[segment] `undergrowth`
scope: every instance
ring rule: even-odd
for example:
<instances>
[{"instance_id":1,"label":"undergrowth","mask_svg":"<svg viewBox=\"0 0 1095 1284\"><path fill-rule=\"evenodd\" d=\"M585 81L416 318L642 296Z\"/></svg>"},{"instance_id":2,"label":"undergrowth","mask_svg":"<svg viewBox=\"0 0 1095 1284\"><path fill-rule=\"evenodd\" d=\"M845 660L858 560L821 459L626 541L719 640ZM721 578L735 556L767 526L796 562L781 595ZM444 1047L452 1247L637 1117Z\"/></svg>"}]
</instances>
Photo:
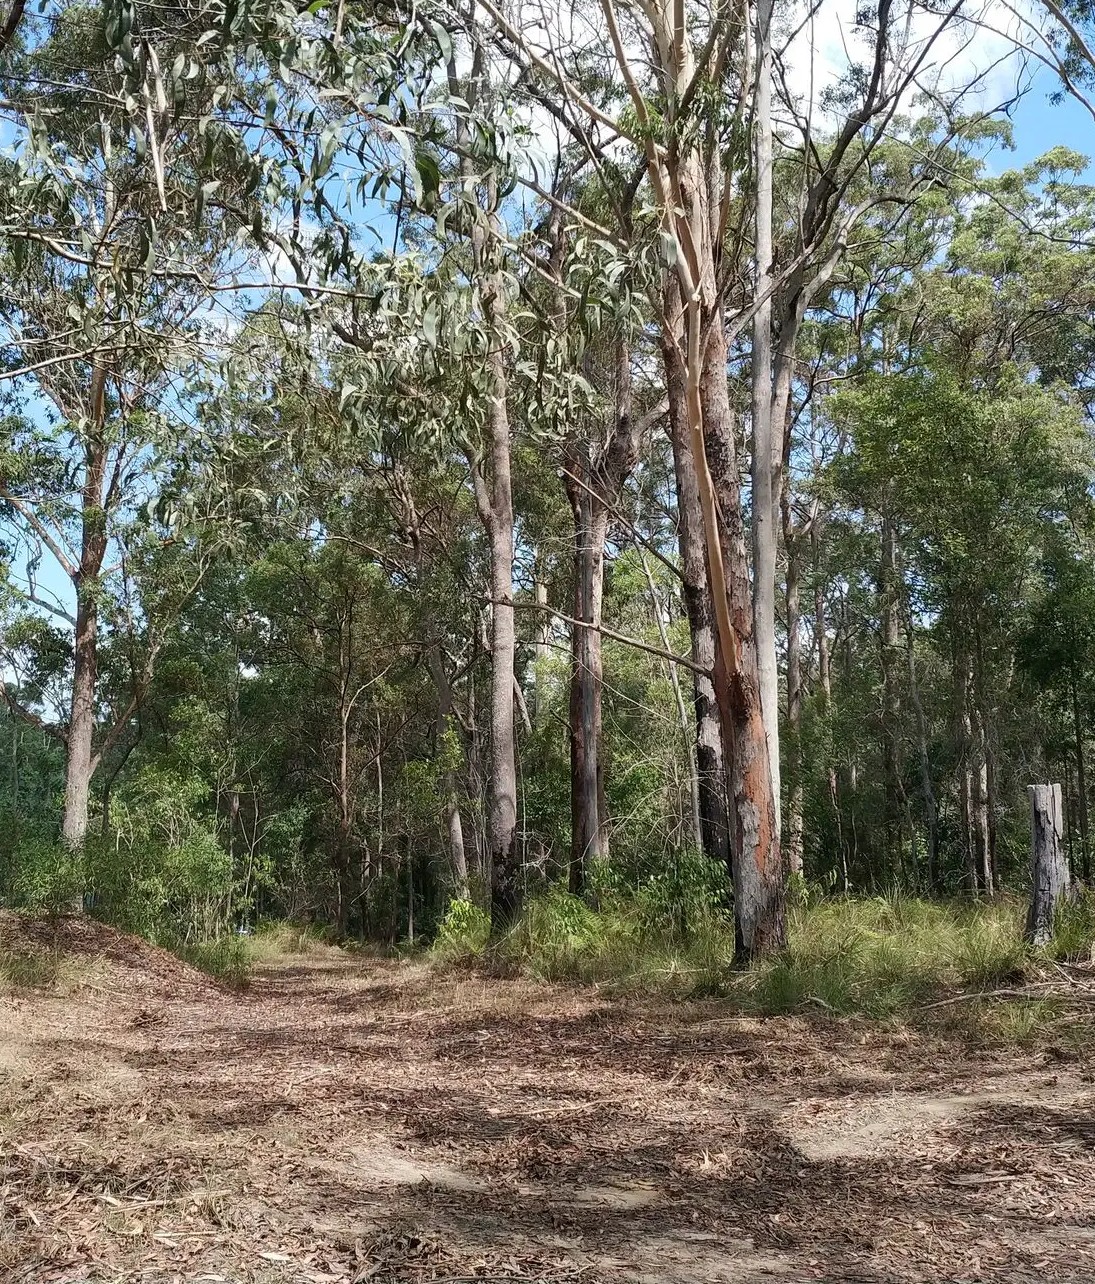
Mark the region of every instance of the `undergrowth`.
<instances>
[{"instance_id":1,"label":"undergrowth","mask_svg":"<svg viewBox=\"0 0 1095 1284\"><path fill-rule=\"evenodd\" d=\"M252 978L254 960L248 940L244 937L227 935L213 940L177 943L173 948L178 957L225 985L239 989L247 988Z\"/></svg>"},{"instance_id":2,"label":"undergrowth","mask_svg":"<svg viewBox=\"0 0 1095 1284\"><path fill-rule=\"evenodd\" d=\"M264 921L259 924L252 935L240 938L245 941L253 964L257 966L274 964L288 957L306 956L320 953L331 947L331 934L311 925L280 921Z\"/></svg>"},{"instance_id":3,"label":"undergrowth","mask_svg":"<svg viewBox=\"0 0 1095 1284\"><path fill-rule=\"evenodd\" d=\"M261 922L252 934L226 934L211 939L168 944L180 958L224 984L240 990L249 986L256 968L275 965L287 959L316 954L331 948L327 933L315 927L283 921Z\"/></svg>"},{"instance_id":4,"label":"undergrowth","mask_svg":"<svg viewBox=\"0 0 1095 1284\"><path fill-rule=\"evenodd\" d=\"M636 899L609 899L596 909L558 889L532 900L516 926L502 939L490 942L486 915L464 902L452 907L432 950L440 963L472 958L548 981L595 984L611 992L720 997L739 1012L766 1016L810 1011L885 1020L931 1019L962 1023L1008 1042L1023 1042L1061 1014L1052 1000L1024 999L1013 1004L966 1002L960 998L1019 986L1057 959L1090 960L1095 936L1095 900L1089 895L1063 910L1052 946L1035 952L1023 940L1025 903L1016 897L986 902L932 901L900 895L861 899L812 899L804 890L789 911L787 951L746 969L735 968L733 926L728 911L707 901L691 910L684 930ZM958 1002L931 1006L949 995Z\"/></svg>"}]
</instances>

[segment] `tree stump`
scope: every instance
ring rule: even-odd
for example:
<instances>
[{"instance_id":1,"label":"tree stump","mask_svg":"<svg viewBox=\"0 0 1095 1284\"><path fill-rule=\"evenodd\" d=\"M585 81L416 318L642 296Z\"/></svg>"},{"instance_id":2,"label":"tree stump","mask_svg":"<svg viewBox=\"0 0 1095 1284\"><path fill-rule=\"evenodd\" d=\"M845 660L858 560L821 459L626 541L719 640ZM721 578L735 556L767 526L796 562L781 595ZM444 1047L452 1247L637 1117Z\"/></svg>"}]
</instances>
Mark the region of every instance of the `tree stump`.
<instances>
[{"instance_id":1,"label":"tree stump","mask_svg":"<svg viewBox=\"0 0 1095 1284\"><path fill-rule=\"evenodd\" d=\"M1058 904L1070 895L1070 876L1062 839L1063 827L1062 789L1059 783L1029 786L1031 811L1032 857L1032 893L1026 929L1027 940L1037 946L1047 945L1052 937Z\"/></svg>"}]
</instances>

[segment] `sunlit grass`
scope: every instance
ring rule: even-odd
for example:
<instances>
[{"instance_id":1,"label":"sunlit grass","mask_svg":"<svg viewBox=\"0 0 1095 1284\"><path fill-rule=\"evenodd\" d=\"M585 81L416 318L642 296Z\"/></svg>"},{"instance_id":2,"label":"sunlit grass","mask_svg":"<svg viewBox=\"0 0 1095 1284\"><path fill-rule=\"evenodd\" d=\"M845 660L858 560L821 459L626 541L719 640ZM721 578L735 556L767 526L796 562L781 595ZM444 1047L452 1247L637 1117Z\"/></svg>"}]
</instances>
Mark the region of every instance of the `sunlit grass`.
<instances>
[{"instance_id":1,"label":"sunlit grass","mask_svg":"<svg viewBox=\"0 0 1095 1284\"><path fill-rule=\"evenodd\" d=\"M1018 897L987 902L933 901L897 895L864 899L802 899L789 910L787 950L745 969L734 967L733 927L728 914L703 906L687 915L687 931L666 929L639 906L620 901L597 910L557 889L530 902L517 925L500 941L488 942L486 916L466 906L446 924L433 953L440 964L475 958L542 981L591 984L615 993L651 993L682 997L717 996L735 1011L759 1015L800 1013L954 1025L992 1040L1024 1043L1045 1032L1061 1015L1060 1006L1050 999L998 995L992 1002L978 1002L979 995L1020 988L1054 957L1091 958L1095 919L1090 900L1063 912L1056 940L1048 951L1032 951L1023 940L1025 905Z\"/></svg>"},{"instance_id":2,"label":"sunlit grass","mask_svg":"<svg viewBox=\"0 0 1095 1284\"><path fill-rule=\"evenodd\" d=\"M246 938L234 935L226 936L217 939L179 944L174 951L181 959L225 985L238 989L245 989L251 981L254 965L250 946Z\"/></svg>"},{"instance_id":3,"label":"sunlit grass","mask_svg":"<svg viewBox=\"0 0 1095 1284\"><path fill-rule=\"evenodd\" d=\"M789 922L789 948L780 958L756 965L730 988L765 1012L789 1012L814 1004L836 1013L883 1017L905 1012L946 988L984 988L1021 975L1028 956L1022 937L1022 906L1010 901L976 904L932 902L911 898L832 901L794 909Z\"/></svg>"},{"instance_id":4,"label":"sunlit grass","mask_svg":"<svg viewBox=\"0 0 1095 1284\"><path fill-rule=\"evenodd\" d=\"M241 938L246 944L252 963L257 966L273 965L287 958L321 954L331 948L331 943L320 929L307 925L281 921L261 923L252 935Z\"/></svg>"}]
</instances>

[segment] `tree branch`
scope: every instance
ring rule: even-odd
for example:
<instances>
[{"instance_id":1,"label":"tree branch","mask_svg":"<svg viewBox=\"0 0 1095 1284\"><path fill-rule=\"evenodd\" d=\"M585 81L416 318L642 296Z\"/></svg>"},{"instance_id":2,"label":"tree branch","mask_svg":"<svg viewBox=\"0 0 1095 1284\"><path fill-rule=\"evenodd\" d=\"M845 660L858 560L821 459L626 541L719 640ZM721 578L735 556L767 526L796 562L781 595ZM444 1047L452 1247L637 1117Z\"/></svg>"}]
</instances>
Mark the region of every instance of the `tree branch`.
<instances>
[{"instance_id":1,"label":"tree branch","mask_svg":"<svg viewBox=\"0 0 1095 1284\"><path fill-rule=\"evenodd\" d=\"M530 610L544 612L575 627L593 630L604 636L672 663L680 665L704 676L710 677L710 670L691 660L603 626L597 626L564 614L545 604L524 602L515 602L511 604L515 610ZM484 599L493 605L493 599Z\"/></svg>"}]
</instances>

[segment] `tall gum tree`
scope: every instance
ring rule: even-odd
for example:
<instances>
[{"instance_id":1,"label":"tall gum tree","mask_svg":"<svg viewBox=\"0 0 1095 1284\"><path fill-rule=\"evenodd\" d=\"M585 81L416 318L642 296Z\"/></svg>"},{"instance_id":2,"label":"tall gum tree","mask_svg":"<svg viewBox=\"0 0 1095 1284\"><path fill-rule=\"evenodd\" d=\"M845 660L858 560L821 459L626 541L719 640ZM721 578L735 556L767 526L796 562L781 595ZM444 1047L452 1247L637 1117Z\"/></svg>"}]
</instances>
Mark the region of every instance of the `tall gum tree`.
<instances>
[{"instance_id":1,"label":"tall gum tree","mask_svg":"<svg viewBox=\"0 0 1095 1284\"><path fill-rule=\"evenodd\" d=\"M5 355L0 384L36 409L7 421L14 426L0 470L0 494L21 537L52 559L69 589L51 598L28 576L27 604L65 620L73 635L70 698L64 725L54 729L64 739L66 758L62 835L68 849L78 851L87 833L91 783L100 764L125 731L142 697L158 647L147 628L129 699L116 709L105 709L99 674L102 629L136 617L124 600L139 510L155 498L159 463L175 417L172 401L203 343L201 314L210 299L203 276L235 244L254 168L236 137L217 128L215 49L197 44L205 29L200 16L137 3L97 7L59 1L28 11L11 9L0 45L0 81L17 146L4 162L0 247L10 285L2 306ZM194 125L208 111L204 130Z\"/></svg>"}]
</instances>

